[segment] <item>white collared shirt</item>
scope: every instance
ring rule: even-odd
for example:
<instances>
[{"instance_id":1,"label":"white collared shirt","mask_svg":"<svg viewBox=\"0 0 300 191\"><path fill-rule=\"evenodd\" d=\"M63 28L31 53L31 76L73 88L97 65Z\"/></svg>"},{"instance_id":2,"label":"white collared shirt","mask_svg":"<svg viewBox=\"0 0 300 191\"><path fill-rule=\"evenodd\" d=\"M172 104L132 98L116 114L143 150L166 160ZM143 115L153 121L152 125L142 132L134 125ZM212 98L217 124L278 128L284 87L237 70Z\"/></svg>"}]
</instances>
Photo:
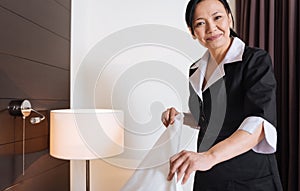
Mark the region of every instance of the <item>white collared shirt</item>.
<instances>
[{"instance_id":1,"label":"white collared shirt","mask_svg":"<svg viewBox=\"0 0 300 191\"><path fill-rule=\"evenodd\" d=\"M224 64L233 62L242 61L243 52L244 52L245 45L243 41L236 37L233 40L232 44L229 49L223 60L217 67L207 82L202 91L202 87L204 80L205 74L207 67L209 61L214 59L210 59L210 54L208 50L200 60L193 65L191 69L197 69L190 77L190 82L196 93L197 93L201 100L203 100L202 92L204 91L221 78L225 76ZM238 129L239 130L243 130L251 134L262 124L265 136L263 140L255 146L252 150L258 153L265 153L263 154L273 153L276 151L277 137L277 132L275 127L269 122L261 117L252 116L245 118ZM184 114L189 118L190 118L190 114Z\"/></svg>"}]
</instances>

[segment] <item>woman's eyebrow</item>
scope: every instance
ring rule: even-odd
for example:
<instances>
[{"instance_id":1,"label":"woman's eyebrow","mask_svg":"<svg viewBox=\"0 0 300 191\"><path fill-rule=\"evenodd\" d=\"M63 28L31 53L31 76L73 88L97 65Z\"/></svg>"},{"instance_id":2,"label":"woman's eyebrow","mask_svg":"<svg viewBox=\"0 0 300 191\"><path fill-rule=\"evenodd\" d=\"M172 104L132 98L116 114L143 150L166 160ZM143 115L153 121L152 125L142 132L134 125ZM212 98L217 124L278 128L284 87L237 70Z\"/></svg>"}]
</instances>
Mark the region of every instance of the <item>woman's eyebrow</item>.
<instances>
[{"instance_id":1,"label":"woman's eyebrow","mask_svg":"<svg viewBox=\"0 0 300 191\"><path fill-rule=\"evenodd\" d=\"M217 11L215 12L210 16L214 16L218 14L220 12ZM200 17L194 20L195 21L200 20L205 18Z\"/></svg>"},{"instance_id":2,"label":"woman's eyebrow","mask_svg":"<svg viewBox=\"0 0 300 191\"><path fill-rule=\"evenodd\" d=\"M216 12L211 15L214 16L219 13L217 10Z\"/></svg>"}]
</instances>

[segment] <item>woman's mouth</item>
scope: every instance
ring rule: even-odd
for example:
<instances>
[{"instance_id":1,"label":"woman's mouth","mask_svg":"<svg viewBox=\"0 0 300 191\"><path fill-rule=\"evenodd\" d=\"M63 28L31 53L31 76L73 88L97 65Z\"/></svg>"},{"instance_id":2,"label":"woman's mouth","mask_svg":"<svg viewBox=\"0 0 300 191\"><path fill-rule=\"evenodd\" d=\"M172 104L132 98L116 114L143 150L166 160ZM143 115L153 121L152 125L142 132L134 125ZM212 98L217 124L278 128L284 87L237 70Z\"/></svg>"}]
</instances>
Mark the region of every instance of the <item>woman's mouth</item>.
<instances>
[{"instance_id":1,"label":"woman's mouth","mask_svg":"<svg viewBox=\"0 0 300 191\"><path fill-rule=\"evenodd\" d=\"M217 39L221 36L223 35L221 34L217 34L219 35L215 35L207 38L207 41L213 41Z\"/></svg>"}]
</instances>

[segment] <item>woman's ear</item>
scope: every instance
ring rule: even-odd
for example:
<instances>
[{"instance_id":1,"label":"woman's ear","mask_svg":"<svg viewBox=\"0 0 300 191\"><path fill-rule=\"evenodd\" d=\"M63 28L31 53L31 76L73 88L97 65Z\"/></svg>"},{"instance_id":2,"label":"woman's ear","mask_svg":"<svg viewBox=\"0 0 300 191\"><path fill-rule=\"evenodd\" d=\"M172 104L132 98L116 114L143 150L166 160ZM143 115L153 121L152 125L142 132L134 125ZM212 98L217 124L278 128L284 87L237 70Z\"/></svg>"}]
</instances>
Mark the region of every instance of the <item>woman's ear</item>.
<instances>
[{"instance_id":1,"label":"woman's ear","mask_svg":"<svg viewBox=\"0 0 300 191\"><path fill-rule=\"evenodd\" d=\"M233 18L232 20L233 17L231 13L228 14L229 20L230 28L233 29Z\"/></svg>"}]
</instances>

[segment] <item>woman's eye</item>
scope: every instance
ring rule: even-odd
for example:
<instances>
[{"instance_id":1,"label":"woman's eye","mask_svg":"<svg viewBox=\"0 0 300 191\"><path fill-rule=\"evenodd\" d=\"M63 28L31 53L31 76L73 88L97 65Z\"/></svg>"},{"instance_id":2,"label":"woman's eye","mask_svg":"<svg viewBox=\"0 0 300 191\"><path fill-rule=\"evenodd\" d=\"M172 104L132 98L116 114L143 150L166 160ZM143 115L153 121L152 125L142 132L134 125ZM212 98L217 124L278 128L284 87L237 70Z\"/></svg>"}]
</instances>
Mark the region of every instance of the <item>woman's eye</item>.
<instances>
[{"instance_id":1,"label":"woman's eye","mask_svg":"<svg viewBox=\"0 0 300 191\"><path fill-rule=\"evenodd\" d=\"M222 18L222 16L217 16L216 15L215 20L218 20Z\"/></svg>"},{"instance_id":2,"label":"woman's eye","mask_svg":"<svg viewBox=\"0 0 300 191\"><path fill-rule=\"evenodd\" d=\"M198 27L205 24L204 22L197 22L195 25L195 27Z\"/></svg>"}]
</instances>

